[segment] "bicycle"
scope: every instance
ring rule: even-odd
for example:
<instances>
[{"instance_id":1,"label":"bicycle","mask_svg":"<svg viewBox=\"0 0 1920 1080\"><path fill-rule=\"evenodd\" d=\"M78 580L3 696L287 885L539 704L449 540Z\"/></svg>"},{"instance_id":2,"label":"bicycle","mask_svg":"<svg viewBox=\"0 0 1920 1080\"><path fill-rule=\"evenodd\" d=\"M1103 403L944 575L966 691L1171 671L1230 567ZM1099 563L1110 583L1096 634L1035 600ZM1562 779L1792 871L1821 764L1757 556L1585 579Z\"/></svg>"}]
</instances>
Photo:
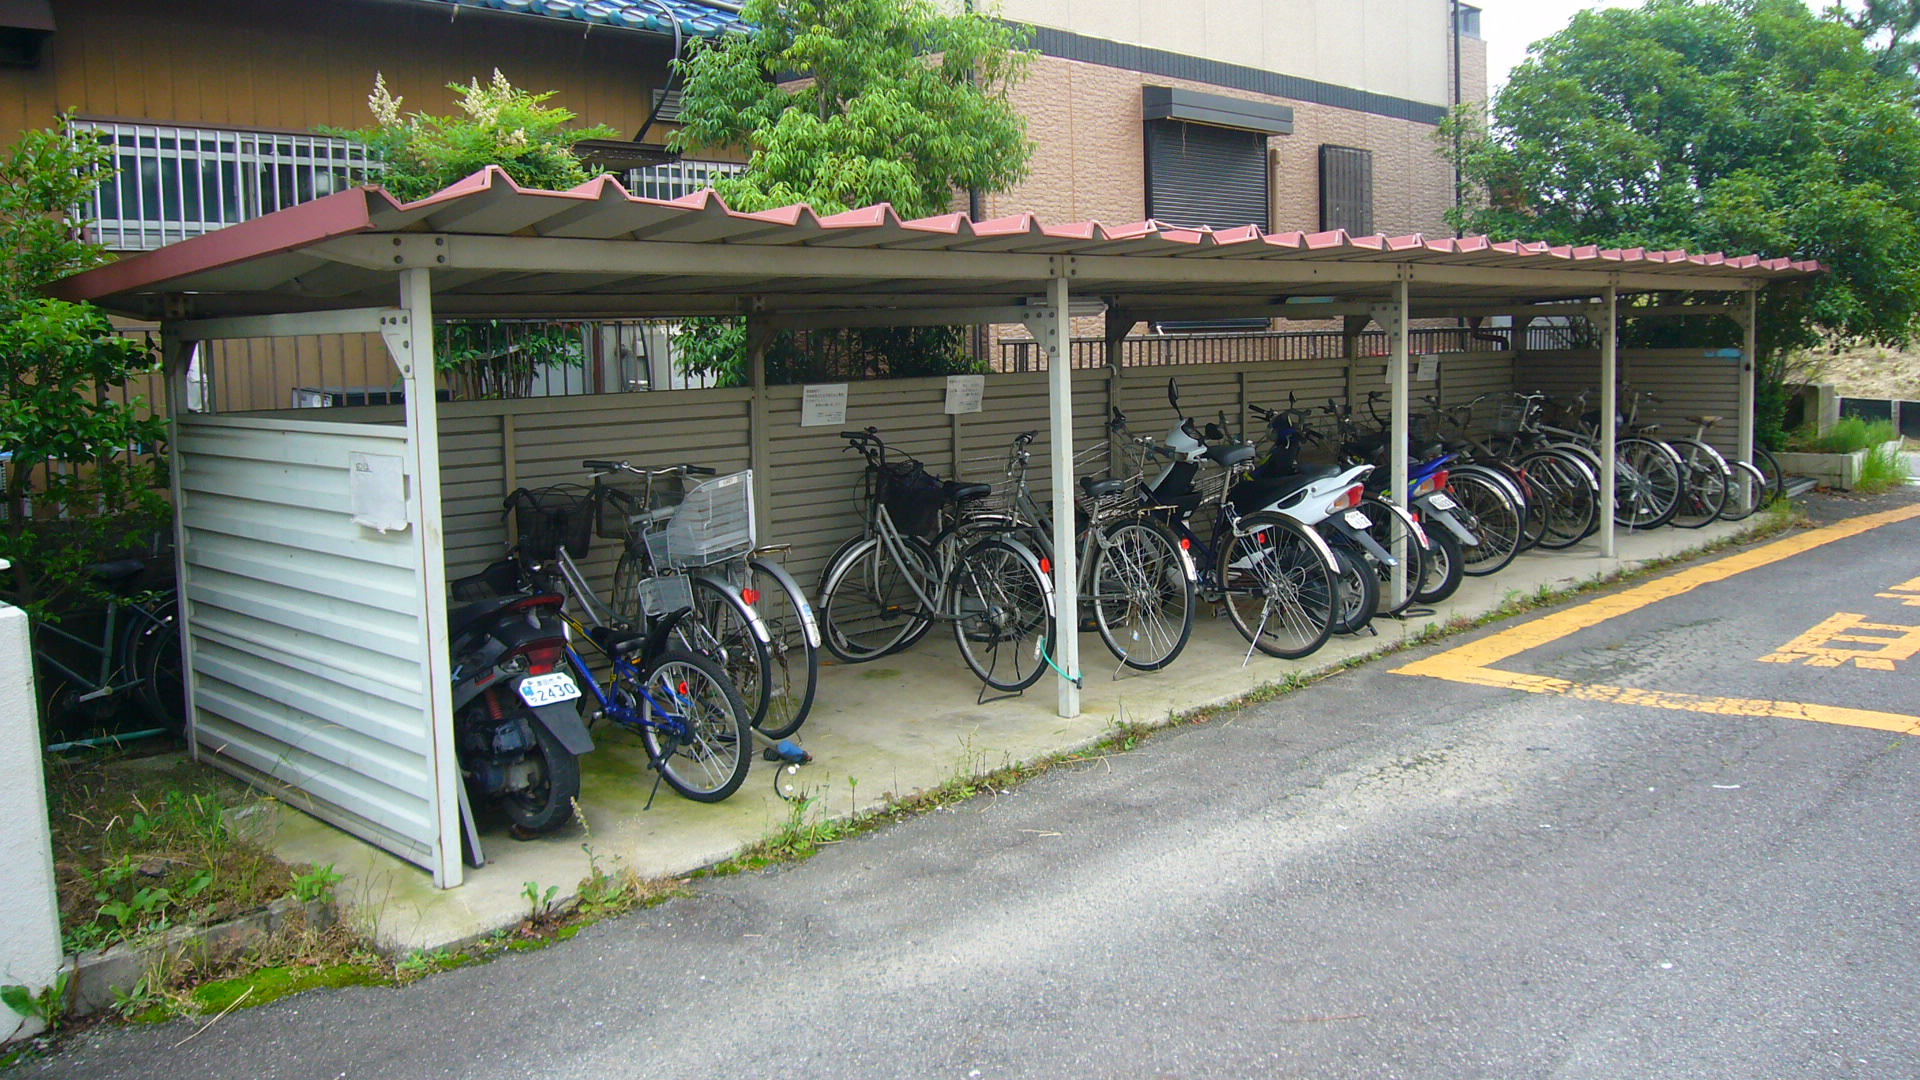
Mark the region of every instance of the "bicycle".
<instances>
[{"instance_id":1,"label":"bicycle","mask_svg":"<svg viewBox=\"0 0 1920 1080\"><path fill-rule=\"evenodd\" d=\"M185 690L178 622L178 601L172 595L152 602L135 598L131 588L148 567L145 560L132 558L90 565L87 569L95 584L112 593L98 637L89 639L45 620L33 626L33 651L42 684L50 688L46 695L49 733L61 731L76 719L91 725L104 721L129 695L160 728L177 735L185 731ZM87 659L69 664L58 652L70 657L76 651ZM78 669L90 665L91 675Z\"/></svg>"},{"instance_id":2,"label":"bicycle","mask_svg":"<svg viewBox=\"0 0 1920 1080\"><path fill-rule=\"evenodd\" d=\"M1045 649L1057 633L1052 585L1037 556L1015 534L1019 527L1006 520L966 521L958 508L991 492L989 484L963 484L932 478L921 463L904 454L889 462L888 448L875 429L839 433L866 461L862 479L867 513L861 534L842 545L825 568L819 606L824 644L840 659L854 664L911 647L936 621L950 624L964 661L987 688L1017 694L1036 682L1052 662ZM956 528L938 529L944 507L955 508ZM920 537L935 531L933 544Z\"/></svg>"},{"instance_id":3,"label":"bicycle","mask_svg":"<svg viewBox=\"0 0 1920 1080\"><path fill-rule=\"evenodd\" d=\"M1684 463L1675 448L1645 433L1657 429L1657 425L1637 425L1638 395L1633 395L1630 414L1617 418L1617 433L1614 442L1616 473L1615 517L1630 530L1646 530L1668 524L1679 511L1682 496ZM1599 454L1601 422L1599 411L1583 409L1591 390L1581 391L1572 410L1578 430L1540 424L1539 430L1589 454L1596 469L1602 468Z\"/></svg>"},{"instance_id":4,"label":"bicycle","mask_svg":"<svg viewBox=\"0 0 1920 1080\"><path fill-rule=\"evenodd\" d=\"M791 550L791 545L755 546L740 552L737 540L697 555L702 564L687 579L688 601L699 623L684 625L681 632L694 651L706 652L706 646L724 649L757 731L775 741L796 734L809 714L817 692L820 634L813 609L797 582L771 557ZM665 537L689 495L684 489L686 476L714 474L688 465L646 470L623 461L591 460L581 463L593 472L596 534L624 544L612 583L612 611L622 622L637 626L664 613L680 597L670 570L695 568L664 565L688 560L684 552L676 553ZM713 578L728 586L758 618L767 638L759 647L747 644L751 631L728 595L714 587ZM711 510L692 509L680 527L692 525L692 516Z\"/></svg>"},{"instance_id":5,"label":"bicycle","mask_svg":"<svg viewBox=\"0 0 1920 1080\"><path fill-rule=\"evenodd\" d=\"M1142 671L1160 670L1175 661L1188 642L1193 628L1197 573L1189 554L1165 524L1153 516L1157 508L1142 504L1138 496L1144 469L1136 468L1129 475L1096 479L1083 475L1076 491L1076 543L1080 594L1092 604L1092 623L1107 648L1123 666ZM977 522L1003 515L1018 526L1046 565L1054 557L1051 513L1035 499L1026 480L1036 430L1017 435L1010 445L1005 472L1007 489L967 504L966 517ZM1098 445L1080 451L1081 465L1106 450Z\"/></svg>"},{"instance_id":6,"label":"bicycle","mask_svg":"<svg viewBox=\"0 0 1920 1080\"><path fill-rule=\"evenodd\" d=\"M644 629L683 611L688 615L668 622L683 648L716 661L745 699L770 701L769 634L753 608L728 581L704 570L671 570L624 582L616 569L614 603L597 593L576 561L590 552L605 486L557 485L540 489L517 489L504 501L520 535L508 558L520 583L536 590L563 593L591 628L600 628L603 636ZM677 503L645 509L636 538L670 526ZM653 475L712 476L713 470L687 464L651 471ZM629 540L625 559L642 539ZM620 601L621 590L636 603Z\"/></svg>"}]
</instances>

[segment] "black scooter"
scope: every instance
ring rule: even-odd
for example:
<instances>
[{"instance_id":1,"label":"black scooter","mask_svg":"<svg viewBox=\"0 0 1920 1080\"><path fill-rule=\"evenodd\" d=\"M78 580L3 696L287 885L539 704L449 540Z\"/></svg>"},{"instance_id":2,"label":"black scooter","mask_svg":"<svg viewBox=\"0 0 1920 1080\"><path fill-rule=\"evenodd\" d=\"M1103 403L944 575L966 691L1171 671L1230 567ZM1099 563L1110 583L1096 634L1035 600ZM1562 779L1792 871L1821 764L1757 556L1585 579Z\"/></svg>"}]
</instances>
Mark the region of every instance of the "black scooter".
<instances>
[{"instance_id":1,"label":"black scooter","mask_svg":"<svg viewBox=\"0 0 1920 1080\"><path fill-rule=\"evenodd\" d=\"M496 596L457 607L449 612L456 752L469 796L497 801L521 835L548 833L569 822L580 787L578 756L594 749L592 739L579 713L580 689L568 668L568 641L560 610L564 597L553 593Z\"/></svg>"}]
</instances>

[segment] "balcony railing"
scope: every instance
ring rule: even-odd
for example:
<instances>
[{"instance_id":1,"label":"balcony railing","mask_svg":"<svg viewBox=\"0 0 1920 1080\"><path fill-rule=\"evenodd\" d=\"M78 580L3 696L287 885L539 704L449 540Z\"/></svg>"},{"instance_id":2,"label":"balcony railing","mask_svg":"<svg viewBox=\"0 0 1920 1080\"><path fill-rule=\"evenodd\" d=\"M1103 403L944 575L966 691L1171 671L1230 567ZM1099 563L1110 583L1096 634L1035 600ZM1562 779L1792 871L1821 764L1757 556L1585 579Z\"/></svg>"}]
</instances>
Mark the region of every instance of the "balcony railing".
<instances>
[{"instance_id":1,"label":"balcony railing","mask_svg":"<svg viewBox=\"0 0 1920 1080\"><path fill-rule=\"evenodd\" d=\"M90 220L92 237L113 251L147 250L212 231L375 180L383 166L368 157L364 146L350 139L329 136L188 127L174 125L75 120L74 131L93 136L112 149L117 177L101 184L80 212ZM678 198L745 169L741 164L685 160L631 171L624 180L634 194L663 199Z\"/></svg>"}]
</instances>

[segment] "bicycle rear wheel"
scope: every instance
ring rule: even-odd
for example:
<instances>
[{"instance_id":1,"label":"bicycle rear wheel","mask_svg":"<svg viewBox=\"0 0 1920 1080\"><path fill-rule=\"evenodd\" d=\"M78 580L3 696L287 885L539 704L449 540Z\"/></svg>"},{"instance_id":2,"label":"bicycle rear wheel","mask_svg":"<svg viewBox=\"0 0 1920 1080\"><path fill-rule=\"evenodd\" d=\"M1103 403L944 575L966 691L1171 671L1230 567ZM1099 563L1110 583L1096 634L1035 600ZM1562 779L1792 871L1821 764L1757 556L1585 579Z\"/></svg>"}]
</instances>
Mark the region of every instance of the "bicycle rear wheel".
<instances>
[{"instance_id":1,"label":"bicycle rear wheel","mask_svg":"<svg viewBox=\"0 0 1920 1080\"><path fill-rule=\"evenodd\" d=\"M1104 544L1096 547L1090 574L1095 622L1104 643L1117 659L1136 670L1155 671L1171 663L1185 648L1194 624L1195 586L1177 538L1160 522L1145 518L1119 521L1105 529Z\"/></svg>"},{"instance_id":2,"label":"bicycle rear wheel","mask_svg":"<svg viewBox=\"0 0 1920 1080\"><path fill-rule=\"evenodd\" d=\"M1772 454L1766 449L1756 444L1753 448L1753 466L1760 472L1766 483L1767 489L1765 496L1759 503L1759 508L1764 508L1779 500L1786 498L1785 485L1785 474Z\"/></svg>"},{"instance_id":3,"label":"bicycle rear wheel","mask_svg":"<svg viewBox=\"0 0 1920 1080\"><path fill-rule=\"evenodd\" d=\"M1677 528L1698 529L1722 517L1729 495L1729 470L1721 456L1705 444L1694 440L1679 440L1672 444L1683 456L1683 485L1679 505L1671 522Z\"/></svg>"},{"instance_id":4,"label":"bicycle rear wheel","mask_svg":"<svg viewBox=\"0 0 1920 1080\"><path fill-rule=\"evenodd\" d=\"M1448 491L1470 516L1468 527L1480 540L1480 544L1463 549L1463 572L1472 576L1483 576L1494 573L1508 565L1519 550L1524 523L1524 511L1506 490L1489 478L1469 473L1455 472L1448 480Z\"/></svg>"},{"instance_id":5,"label":"bicycle rear wheel","mask_svg":"<svg viewBox=\"0 0 1920 1080\"><path fill-rule=\"evenodd\" d=\"M181 639L179 635L177 599L168 598L131 616L122 652L130 674L138 680L138 698L155 723L174 734L184 734L186 726L186 700Z\"/></svg>"},{"instance_id":6,"label":"bicycle rear wheel","mask_svg":"<svg viewBox=\"0 0 1920 1080\"><path fill-rule=\"evenodd\" d=\"M828 569L817 612L824 645L837 657L848 664L869 661L917 642L931 623L920 611L921 603L913 588L916 581L929 590L935 578L933 557L918 540L902 536L899 549L913 566L903 568L895 558L892 549L877 538L869 538L843 550L839 562Z\"/></svg>"},{"instance_id":7,"label":"bicycle rear wheel","mask_svg":"<svg viewBox=\"0 0 1920 1080\"><path fill-rule=\"evenodd\" d=\"M1677 452L1663 442L1631 435L1616 441L1616 514L1619 522L1634 530L1653 529L1670 522L1679 510L1682 488L1682 462Z\"/></svg>"},{"instance_id":8,"label":"bicycle rear wheel","mask_svg":"<svg viewBox=\"0 0 1920 1080\"><path fill-rule=\"evenodd\" d=\"M708 658L671 649L650 661L638 676L651 704L640 734L650 761L667 784L686 798L709 803L726 799L740 787L748 772L753 744L748 711L725 672Z\"/></svg>"},{"instance_id":9,"label":"bicycle rear wheel","mask_svg":"<svg viewBox=\"0 0 1920 1080\"><path fill-rule=\"evenodd\" d=\"M1047 669L1042 650L1056 647L1050 585L1031 555L1003 539L991 538L978 541L962 553L947 586L954 615L955 640L968 667L992 689L1010 693L1023 690L1037 681Z\"/></svg>"},{"instance_id":10,"label":"bicycle rear wheel","mask_svg":"<svg viewBox=\"0 0 1920 1080\"><path fill-rule=\"evenodd\" d=\"M689 614L675 625L673 635L680 648L712 659L726 672L749 711L750 724L761 724L769 709L773 691L771 649L754 626L758 616L737 591L704 573L689 575L693 605Z\"/></svg>"},{"instance_id":11,"label":"bicycle rear wheel","mask_svg":"<svg viewBox=\"0 0 1920 1080\"><path fill-rule=\"evenodd\" d=\"M817 690L819 633L811 606L797 584L778 564L758 559L748 561L748 590L742 595L759 615L768 633L770 697L754 725L764 736L774 739L789 737L799 730L809 713Z\"/></svg>"},{"instance_id":12,"label":"bicycle rear wheel","mask_svg":"<svg viewBox=\"0 0 1920 1080\"><path fill-rule=\"evenodd\" d=\"M1590 534L1597 515L1598 492L1591 474L1579 457L1554 450L1542 450L1523 458L1519 465L1526 470L1535 496L1536 511L1544 520L1538 546L1547 550L1560 550L1571 546Z\"/></svg>"},{"instance_id":13,"label":"bicycle rear wheel","mask_svg":"<svg viewBox=\"0 0 1920 1080\"><path fill-rule=\"evenodd\" d=\"M1216 572L1230 620L1241 634L1261 652L1284 659L1299 659L1319 649L1331 635L1337 614L1337 591L1329 549L1317 536L1310 536L1303 527L1281 515L1262 512L1240 519L1239 530L1228 534L1220 546Z\"/></svg>"}]
</instances>

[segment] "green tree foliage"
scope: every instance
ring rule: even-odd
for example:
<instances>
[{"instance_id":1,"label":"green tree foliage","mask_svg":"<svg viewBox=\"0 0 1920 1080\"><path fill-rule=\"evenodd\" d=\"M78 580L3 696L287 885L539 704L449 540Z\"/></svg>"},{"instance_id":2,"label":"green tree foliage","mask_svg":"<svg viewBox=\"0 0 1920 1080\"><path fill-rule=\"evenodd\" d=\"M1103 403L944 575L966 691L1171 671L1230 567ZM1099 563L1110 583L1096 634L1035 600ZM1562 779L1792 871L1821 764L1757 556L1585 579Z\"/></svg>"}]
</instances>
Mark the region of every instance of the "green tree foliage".
<instances>
[{"instance_id":1,"label":"green tree foliage","mask_svg":"<svg viewBox=\"0 0 1920 1080\"><path fill-rule=\"evenodd\" d=\"M1447 122L1441 138L1463 137L1463 170L1481 197L1456 214L1457 226L1501 237L1819 259L1832 270L1806 287L1774 287L1763 294L1759 327L1763 436L1777 434L1787 357L1830 336L1886 344L1908 341L1920 311L1920 123L1909 105L1911 81L1885 75L1858 28L1812 14L1800 0L1652 0L1640 9L1582 11L1566 29L1538 43L1493 100L1490 128L1464 111ZM1732 333L1722 320L1689 332Z\"/></svg>"},{"instance_id":2,"label":"green tree foliage","mask_svg":"<svg viewBox=\"0 0 1920 1080\"><path fill-rule=\"evenodd\" d=\"M1024 31L982 13L949 14L925 0L751 0L741 12L754 31L698 44L681 67L685 80L680 128L670 145L679 152L739 147L751 155L746 173L715 183L729 207L750 212L806 202L822 215L885 202L907 220L949 211L959 190L1003 193L1026 176L1032 150L1024 119L1012 106L1009 95L1030 62ZM952 326L813 335L806 358L795 351L790 337L776 341L769 351L770 379L797 378L816 370L845 375L883 368L887 374L931 374L970 369L962 332ZM744 333L735 320L694 320L676 343L687 371L717 374L724 386L745 382Z\"/></svg>"},{"instance_id":3,"label":"green tree foliage","mask_svg":"<svg viewBox=\"0 0 1920 1080\"><path fill-rule=\"evenodd\" d=\"M1828 16L1862 32L1877 55L1876 65L1884 74L1911 79L1920 76L1920 35L1920 3L1915 0L1866 0L1857 11L1836 5L1829 9Z\"/></svg>"},{"instance_id":4,"label":"green tree foliage","mask_svg":"<svg viewBox=\"0 0 1920 1080\"><path fill-rule=\"evenodd\" d=\"M383 167L379 182L397 198L409 201L429 196L492 164L500 167L522 187L566 191L593 177L572 149L581 140L620 137L611 127L569 128L576 114L546 104L554 93L533 94L515 87L496 68L489 82L450 83L460 115L438 116L400 111L404 98L393 96L380 75L367 101L376 123L360 130L327 132L360 141ZM583 358L581 335L576 324L525 325L486 320L438 324L435 339L436 369L445 375L452 392L462 399L524 397L541 365L579 365Z\"/></svg>"},{"instance_id":5,"label":"green tree foliage","mask_svg":"<svg viewBox=\"0 0 1920 1080\"><path fill-rule=\"evenodd\" d=\"M368 100L376 124L359 130L321 130L364 143L371 157L384 165L379 182L397 198L410 201L428 196L490 165L497 165L523 187L565 191L592 178L571 148L582 140L620 137L610 127L569 128L576 115L565 109L545 105L554 93L532 94L514 87L496 68L489 82L450 83L461 115L436 116L419 112L401 113L404 98L392 96L380 75Z\"/></svg>"},{"instance_id":6,"label":"green tree foliage","mask_svg":"<svg viewBox=\"0 0 1920 1080\"><path fill-rule=\"evenodd\" d=\"M70 212L112 175L110 150L96 141L76 138L64 124L55 129L27 132L0 160L0 451L6 451L4 521L0 523L0 557L12 562L10 599L38 617L48 617L62 600L92 585L84 567L124 547L140 545L168 519L163 464L156 451L166 429L137 396L124 405L108 399L106 391L123 387L129 378L152 371L154 359L144 340L120 334L98 308L48 298L40 291L48 283L105 261L101 248L86 241Z\"/></svg>"}]
</instances>

